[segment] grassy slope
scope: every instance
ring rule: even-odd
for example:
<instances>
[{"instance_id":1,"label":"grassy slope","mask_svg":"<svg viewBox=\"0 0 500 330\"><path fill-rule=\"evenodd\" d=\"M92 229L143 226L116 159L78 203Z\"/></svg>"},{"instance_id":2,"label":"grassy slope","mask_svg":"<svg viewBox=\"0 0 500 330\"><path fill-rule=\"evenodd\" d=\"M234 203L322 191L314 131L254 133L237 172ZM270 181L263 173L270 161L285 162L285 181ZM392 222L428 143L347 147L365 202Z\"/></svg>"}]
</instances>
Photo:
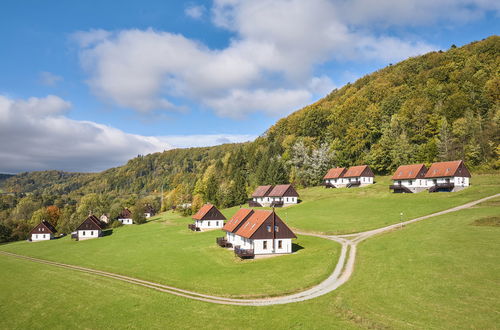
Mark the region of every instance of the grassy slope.
<instances>
[{"instance_id":1,"label":"grassy slope","mask_svg":"<svg viewBox=\"0 0 500 330\"><path fill-rule=\"evenodd\" d=\"M158 221L139 226L125 226L114 230L113 234L99 239L77 242L68 238L38 243L20 242L4 245L0 249L16 253L128 275L190 290L218 295L249 296L275 295L298 291L318 283L331 273L338 258L340 247L334 242L312 237L301 236L294 242L304 248L294 254L264 259L242 261L234 257L233 252L219 247L215 244L215 237L223 235L220 230L195 234L187 230L186 224L192 220L166 213L163 217L169 219L167 223ZM247 285L250 279L253 285Z\"/></svg>"},{"instance_id":2,"label":"grassy slope","mask_svg":"<svg viewBox=\"0 0 500 330\"><path fill-rule=\"evenodd\" d=\"M388 188L391 181L388 177L376 177L377 183L371 186L356 188L326 189L322 187L303 189L299 193L303 202L299 205L277 210L278 214L284 218L292 227L308 231L336 234L353 233L377 228L396 223L400 221L400 213L403 212L403 220L408 220L420 216L446 209L488 196L500 192L500 175L474 175L472 179L473 186L459 192L451 193L437 193L431 194L425 191L417 194L395 194L390 192Z\"/></svg>"},{"instance_id":3,"label":"grassy slope","mask_svg":"<svg viewBox=\"0 0 500 330\"><path fill-rule=\"evenodd\" d=\"M326 328L347 329L357 327L374 328L495 328L499 325L500 295L500 265L498 261L500 227L471 226L476 219L500 213L500 199L475 208L427 220L368 240L360 245L355 272L352 279L338 290L325 296L307 302L267 307L222 306L198 302L111 280L21 260L0 256L0 316L0 328L55 327L99 328L105 324L111 328L156 328L168 326L172 328L189 328L202 326L208 328L228 328L240 323L242 328Z\"/></svg>"}]
</instances>

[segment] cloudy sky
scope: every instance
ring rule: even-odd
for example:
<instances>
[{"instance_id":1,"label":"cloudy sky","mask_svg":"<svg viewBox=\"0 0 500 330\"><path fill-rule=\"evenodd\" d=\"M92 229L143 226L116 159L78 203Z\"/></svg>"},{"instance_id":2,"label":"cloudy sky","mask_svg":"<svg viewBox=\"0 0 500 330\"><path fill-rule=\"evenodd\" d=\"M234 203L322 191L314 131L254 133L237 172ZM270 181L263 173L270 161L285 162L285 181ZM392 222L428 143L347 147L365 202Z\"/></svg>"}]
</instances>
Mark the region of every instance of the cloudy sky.
<instances>
[{"instance_id":1,"label":"cloudy sky","mask_svg":"<svg viewBox=\"0 0 500 330\"><path fill-rule=\"evenodd\" d=\"M0 172L15 173L22 171L53 169L72 171L97 171L122 164L134 156L179 147L202 146L251 140L262 133L278 119L324 96L332 90L375 70L409 57L440 49L447 50L451 44L461 45L499 33L500 0L255 0L173 1L54 1L3 0L0 7Z\"/></svg>"}]
</instances>

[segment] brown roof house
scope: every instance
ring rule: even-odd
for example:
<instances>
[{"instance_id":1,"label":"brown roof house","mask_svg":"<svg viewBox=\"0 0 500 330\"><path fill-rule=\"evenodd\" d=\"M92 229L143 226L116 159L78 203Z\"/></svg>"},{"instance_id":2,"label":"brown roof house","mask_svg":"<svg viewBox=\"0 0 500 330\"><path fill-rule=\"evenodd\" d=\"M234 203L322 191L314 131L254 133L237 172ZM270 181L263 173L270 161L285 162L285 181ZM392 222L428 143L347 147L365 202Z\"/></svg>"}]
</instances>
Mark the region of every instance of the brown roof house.
<instances>
[{"instance_id":1,"label":"brown roof house","mask_svg":"<svg viewBox=\"0 0 500 330\"><path fill-rule=\"evenodd\" d=\"M259 207L263 206L280 207L293 205L298 203L298 198L299 196L297 192L291 184L282 184L273 186L271 185L261 186L257 187L252 196L252 200L249 204L250 206Z\"/></svg>"},{"instance_id":2,"label":"brown roof house","mask_svg":"<svg viewBox=\"0 0 500 330\"><path fill-rule=\"evenodd\" d=\"M234 251L236 255L242 258L252 258L256 255L273 254L283 254L292 253L292 241L296 236L274 211L266 210L260 210L240 209L230 220L223 229L226 233L225 241L234 247Z\"/></svg>"},{"instance_id":3,"label":"brown roof house","mask_svg":"<svg viewBox=\"0 0 500 330\"><path fill-rule=\"evenodd\" d=\"M155 215L155 211L152 205L150 204L146 204L144 208L144 214L145 218L149 218Z\"/></svg>"},{"instance_id":4,"label":"brown roof house","mask_svg":"<svg viewBox=\"0 0 500 330\"><path fill-rule=\"evenodd\" d=\"M326 189L327 188L337 188L344 187L347 185L348 181L344 176L344 175L347 170L346 168L342 167L341 168L337 167L338 168L331 168L324 177L323 180Z\"/></svg>"},{"instance_id":5,"label":"brown roof house","mask_svg":"<svg viewBox=\"0 0 500 330\"><path fill-rule=\"evenodd\" d=\"M127 208L124 208L121 212L118 217L118 221L125 225L129 225L133 224L132 216L132 212Z\"/></svg>"},{"instance_id":6,"label":"brown roof house","mask_svg":"<svg viewBox=\"0 0 500 330\"><path fill-rule=\"evenodd\" d=\"M57 231L54 226L51 225L48 221L44 220L42 220L39 224L30 231L29 236L29 240L34 242L53 239L54 235Z\"/></svg>"},{"instance_id":7,"label":"brown roof house","mask_svg":"<svg viewBox=\"0 0 500 330\"><path fill-rule=\"evenodd\" d=\"M413 164L411 165L401 165L394 173L392 177L393 183L390 187L395 193L417 193L427 189L427 179L424 178L427 172L427 167L423 164Z\"/></svg>"},{"instance_id":8,"label":"brown roof house","mask_svg":"<svg viewBox=\"0 0 500 330\"><path fill-rule=\"evenodd\" d=\"M102 230L104 229L104 225L97 217L93 215L89 215L76 229L74 234L71 236L79 240L84 240L97 238L102 236Z\"/></svg>"},{"instance_id":9,"label":"brown roof house","mask_svg":"<svg viewBox=\"0 0 500 330\"><path fill-rule=\"evenodd\" d=\"M222 213L213 205L209 203L207 203L200 208L196 214L191 217L195 220L194 224L189 224L188 228L194 231L217 229L222 228L226 219Z\"/></svg>"},{"instance_id":10,"label":"brown roof house","mask_svg":"<svg viewBox=\"0 0 500 330\"><path fill-rule=\"evenodd\" d=\"M433 163L430 167L425 176L427 180L427 185L429 188L429 192L452 192L464 189L470 185L470 181L471 175L468 169L462 160L455 161L452 161Z\"/></svg>"},{"instance_id":11,"label":"brown roof house","mask_svg":"<svg viewBox=\"0 0 500 330\"><path fill-rule=\"evenodd\" d=\"M343 174L343 178L347 180L346 187L350 188L353 187L365 186L374 183L374 173L368 165L361 165L349 167L347 171Z\"/></svg>"}]
</instances>

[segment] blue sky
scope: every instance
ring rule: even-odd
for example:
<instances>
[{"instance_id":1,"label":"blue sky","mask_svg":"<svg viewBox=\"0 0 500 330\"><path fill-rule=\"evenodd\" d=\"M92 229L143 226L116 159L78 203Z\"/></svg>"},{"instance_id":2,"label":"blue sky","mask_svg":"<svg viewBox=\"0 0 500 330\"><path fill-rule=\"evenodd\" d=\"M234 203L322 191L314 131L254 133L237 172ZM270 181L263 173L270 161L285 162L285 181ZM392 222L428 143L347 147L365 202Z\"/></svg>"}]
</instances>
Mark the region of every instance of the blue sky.
<instances>
[{"instance_id":1,"label":"blue sky","mask_svg":"<svg viewBox=\"0 0 500 330\"><path fill-rule=\"evenodd\" d=\"M337 0L299 0L131 1L5 1L0 6L0 139L0 172L54 169L73 171L96 171L123 164L132 156L178 147L200 146L249 140L261 134L278 119L322 97L335 88L389 64L433 50L448 49L451 44L461 45L499 33L499 1L479 0L409 0L403 1Z\"/></svg>"}]
</instances>

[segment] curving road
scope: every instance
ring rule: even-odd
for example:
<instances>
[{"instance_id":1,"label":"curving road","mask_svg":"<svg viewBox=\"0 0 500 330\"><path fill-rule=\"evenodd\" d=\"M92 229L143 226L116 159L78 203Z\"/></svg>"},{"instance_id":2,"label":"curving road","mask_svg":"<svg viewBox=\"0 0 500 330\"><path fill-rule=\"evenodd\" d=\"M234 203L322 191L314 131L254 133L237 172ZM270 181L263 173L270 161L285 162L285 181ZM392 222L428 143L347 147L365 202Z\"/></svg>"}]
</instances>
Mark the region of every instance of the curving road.
<instances>
[{"instance_id":1,"label":"curving road","mask_svg":"<svg viewBox=\"0 0 500 330\"><path fill-rule=\"evenodd\" d=\"M229 298L207 295L139 279L117 274L83 267L61 263L0 251L0 254L40 263L110 278L153 289L159 291L196 300L212 303L234 305L259 306L285 304L312 299L328 293L336 289L349 280L354 270L357 244L370 237L399 228L404 225L468 208L493 198L500 197L500 193L471 202L453 208L399 223L377 229L354 234L342 235L327 235L313 234L305 232L296 232L303 235L314 236L335 241L342 245L341 253L337 264L333 272L326 280L311 288L298 293L284 296L254 299L243 299Z\"/></svg>"}]
</instances>

